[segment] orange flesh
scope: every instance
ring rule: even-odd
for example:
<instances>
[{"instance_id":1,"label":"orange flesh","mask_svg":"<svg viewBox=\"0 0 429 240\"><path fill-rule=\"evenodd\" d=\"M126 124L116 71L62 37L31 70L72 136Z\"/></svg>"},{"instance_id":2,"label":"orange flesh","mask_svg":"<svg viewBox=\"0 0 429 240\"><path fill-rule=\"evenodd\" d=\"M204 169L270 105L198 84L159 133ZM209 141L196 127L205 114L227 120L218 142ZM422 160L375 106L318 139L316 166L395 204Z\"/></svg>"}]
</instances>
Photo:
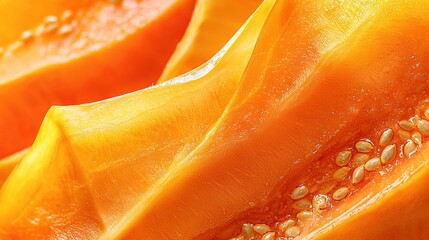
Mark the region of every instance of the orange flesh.
<instances>
[{"instance_id":1,"label":"orange flesh","mask_svg":"<svg viewBox=\"0 0 429 240\"><path fill-rule=\"evenodd\" d=\"M90 8L75 13L65 23L61 22L59 28L52 32L38 36L9 53L6 51L0 59L0 111L3 115L0 119L0 131L2 135L0 158L28 147L33 141L44 115L52 105L65 105L89 102L119 95L148 86L157 80L171 53L184 32L193 8L194 0L147 0L143 1L131 0L123 0L118 7L106 1L95 2ZM71 26L73 31L62 35L57 32L64 25Z\"/></svg>"}]
</instances>

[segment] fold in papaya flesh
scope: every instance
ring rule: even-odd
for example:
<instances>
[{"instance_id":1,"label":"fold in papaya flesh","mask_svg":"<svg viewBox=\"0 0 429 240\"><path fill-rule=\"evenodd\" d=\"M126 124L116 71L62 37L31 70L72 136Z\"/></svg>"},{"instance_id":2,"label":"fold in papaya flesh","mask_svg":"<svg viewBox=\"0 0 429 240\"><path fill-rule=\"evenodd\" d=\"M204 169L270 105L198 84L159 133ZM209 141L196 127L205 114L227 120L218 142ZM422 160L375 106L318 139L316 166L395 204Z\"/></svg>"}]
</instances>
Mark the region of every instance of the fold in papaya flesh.
<instances>
[{"instance_id":1,"label":"fold in papaya flesh","mask_svg":"<svg viewBox=\"0 0 429 240\"><path fill-rule=\"evenodd\" d=\"M28 149L27 149L0 160L0 188L6 180L13 170L19 163L24 157L25 155L28 151Z\"/></svg>"},{"instance_id":2,"label":"fold in papaya flesh","mask_svg":"<svg viewBox=\"0 0 429 240\"><path fill-rule=\"evenodd\" d=\"M156 82L176 45L182 36L190 19L195 0L171 0L153 1L125 0L116 6L108 1L98 1L87 8L70 14L66 17L62 16L50 16L28 36L13 43L6 49L0 58L0 130L2 137L0 148L0 158L7 156L28 147L33 142L43 118L50 106L85 103L119 95L146 87Z\"/></svg>"},{"instance_id":3,"label":"fold in papaya flesh","mask_svg":"<svg viewBox=\"0 0 429 240\"><path fill-rule=\"evenodd\" d=\"M387 1L356 1L340 4L336 1L315 2L307 1L281 1L276 5L262 32L248 68L234 97L222 116L196 148L186 158L177 158L163 179L153 186L152 190L137 208L139 215L135 214L125 238L135 238L143 235L151 239L224 239L238 235L243 223L255 224L251 233L260 239L265 233L264 239L277 236L284 237L282 232L270 232L278 222L286 220L289 216L298 224L288 234L300 233L304 239L314 226L318 226L317 217L312 211L295 211L292 207L307 190L298 187L306 186L311 197L324 186L315 181L323 177L332 177L335 157L339 151L357 148L364 153L372 144L358 141L363 138L374 140L376 135L393 123L411 117L416 107L428 97L428 27L429 20L425 11L429 7L426 1L398 1L393 4ZM345 192L336 192L342 185L338 184L326 192L329 202L335 202L332 208L325 209L335 217L337 213L335 207L349 199L341 199ZM359 191L370 178L362 181L360 167L353 178L349 180L346 186L355 186L348 196L359 196L365 201ZM385 163L387 169L395 166ZM402 213L396 209L397 216Z\"/></svg>"},{"instance_id":4,"label":"fold in papaya flesh","mask_svg":"<svg viewBox=\"0 0 429 240\"><path fill-rule=\"evenodd\" d=\"M55 15L60 15L67 11L76 12L76 11L90 7L93 3L101 0L76 0L72 1L64 0L39 0L35 5L33 0L7 0L0 2L0 48L4 49L4 47L12 43L21 36L23 32L34 28L48 16Z\"/></svg>"},{"instance_id":5,"label":"fold in papaya flesh","mask_svg":"<svg viewBox=\"0 0 429 240\"><path fill-rule=\"evenodd\" d=\"M181 40L172 56L168 62L158 82L163 82L177 76L192 70L207 61L217 52L221 49L224 45L243 24L246 20L255 10L260 4L262 0L233 1L223 0L198 0L192 18L182 40Z\"/></svg>"},{"instance_id":6,"label":"fold in papaya flesh","mask_svg":"<svg viewBox=\"0 0 429 240\"><path fill-rule=\"evenodd\" d=\"M48 238L56 238L60 236L103 239L116 239L128 229L125 222L133 214L134 208L154 183L164 176L175 156L184 155L193 150L195 145L220 115L226 106L246 67L261 29L275 1L270 0L263 3L257 11L217 55L198 69L161 85L102 102L80 106L52 108L47 115L36 140L30 151L8 179L0 191L0 237L24 239L42 235ZM209 108L211 112L203 112Z\"/></svg>"}]
</instances>

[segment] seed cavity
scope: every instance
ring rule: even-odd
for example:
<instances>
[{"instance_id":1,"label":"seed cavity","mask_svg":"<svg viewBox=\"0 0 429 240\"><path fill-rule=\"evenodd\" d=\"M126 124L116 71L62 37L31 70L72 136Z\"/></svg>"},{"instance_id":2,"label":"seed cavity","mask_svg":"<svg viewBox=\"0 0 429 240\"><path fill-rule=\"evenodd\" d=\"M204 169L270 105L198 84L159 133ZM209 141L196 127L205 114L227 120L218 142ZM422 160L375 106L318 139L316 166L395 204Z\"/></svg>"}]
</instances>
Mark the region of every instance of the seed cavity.
<instances>
[{"instance_id":1,"label":"seed cavity","mask_svg":"<svg viewBox=\"0 0 429 240\"><path fill-rule=\"evenodd\" d=\"M298 219L302 221L305 220L309 219L313 217L313 213L309 211L303 211L299 212L296 216Z\"/></svg>"},{"instance_id":2,"label":"seed cavity","mask_svg":"<svg viewBox=\"0 0 429 240\"><path fill-rule=\"evenodd\" d=\"M411 137L409 132L405 131L400 129L399 131L398 129L398 135L399 139L403 142L406 142Z\"/></svg>"},{"instance_id":3,"label":"seed cavity","mask_svg":"<svg viewBox=\"0 0 429 240\"><path fill-rule=\"evenodd\" d=\"M360 140L362 141L358 141L355 145L356 150L359 152L363 153L367 153L371 152L373 148L373 144L371 142L364 140Z\"/></svg>"},{"instance_id":4,"label":"seed cavity","mask_svg":"<svg viewBox=\"0 0 429 240\"><path fill-rule=\"evenodd\" d=\"M429 134L429 121L421 119L417 121L417 128L420 133L424 136L428 136Z\"/></svg>"},{"instance_id":5,"label":"seed cavity","mask_svg":"<svg viewBox=\"0 0 429 240\"><path fill-rule=\"evenodd\" d=\"M261 235L262 235L272 230L270 228L268 225L264 224L256 224L253 226L253 230L257 233Z\"/></svg>"},{"instance_id":6,"label":"seed cavity","mask_svg":"<svg viewBox=\"0 0 429 240\"><path fill-rule=\"evenodd\" d=\"M412 154L416 152L417 148L416 144L412 141L411 140L407 141L403 148L403 152L405 156L405 157L410 158Z\"/></svg>"},{"instance_id":7,"label":"seed cavity","mask_svg":"<svg viewBox=\"0 0 429 240\"><path fill-rule=\"evenodd\" d=\"M296 200L300 199L304 197L308 194L309 191L307 187L305 186L301 186L296 188L295 188L290 197L294 200Z\"/></svg>"},{"instance_id":8,"label":"seed cavity","mask_svg":"<svg viewBox=\"0 0 429 240\"><path fill-rule=\"evenodd\" d=\"M355 165L359 165L363 164L369 159L369 155L368 154L360 153L359 153L354 156L352 161Z\"/></svg>"},{"instance_id":9,"label":"seed cavity","mask_svg":"<svg viewBox=\"0 0 429 240\"><path fill-rule=\"evenodd\" d=\"M302 199L292 204L292 208L297 210L300 211L308 209L311 207L311 202L307 199Z\"/></svg>"},{"instance_id":10,"label":"seed cavity","mask_svg":"<svg viewBox=\"0 0 429 240\"><path fill-rule=\"evenodd\" d=\"M351 169L352 168L345 166L347 167L341 167L340 169L336 170L333 176L334 179L337 180L344 180L347 176L349 173Z\"/></svg>"},{"instance_id":11,"label":"seed cavity","mask_svg":"<svg viewBox=\"0 0 429 240\"><path fill-rule=\"evenodd\" d=\"M387 146L393 139L394 135L393 130L389 128L390 129L387 129L382 133L380 137L379 144L381 146Z\"/></svg>"},{"instance_id":12,"label":"seed cavity","mask_svg":"<svg viewBox=\"0 0 429 240\"><path fill-rule=\"evenodd\" d=\"M343 151L339 152L336 158L336 164L339 166L344 166L348 164L350 160L352 155L351 151Z\"/></svg>"},{"instance_id":13,"label":"seed cavity","mask_svg":"<svg viewBox=\"0 0 429 240\"><path fill-rule=\"evenodd\" d=\"M384 149L381 154L381 163L384 164L385 164L390 161L394 159L396 155L397 151L397 149L396 144L391 144Z\"/></svg>"},{"instance_id":14,"label":"seed cavity","mask_svg":"<svg viewBox=\"0 0 429 240\"><path fill-rule=\"evenodd\" d=\"M300 229L298 226L291 226L293 227L288 227L290 228L286 229L285 234L287 237L297 237L299 235L301 230Z\"/></svg>"},{"instance_id":15,"label":"seed cavity","mask_svg":"<svg viewBox=\"0 0 429 240\"><path fill-rule=\"evenodd\" d=\"M339 201L343 199L347 196L349 191L347 187L341 187L335 191L332 196L333 199Z\"/></svg>"},{"instance_id":16,"label":"seed cavity","mask_svg":"<svg viewBox=\"0 0 429 240\"><path fill-rule=\"evenodd\" d=\"M398 123L401 128L406 131L412 131L414 129L414 125L411 121L407 120L400 120L402 121L398 121L400 122Z\"/></svg>"},{"instance_id":17,"label":"seed cavity","mask_svg":"<svg viewBox=\"0 0 429 240\"><path fill-rule=\"evenodd\" d=\"M381 161L379 157L374 157L376 158L373 158L367 161L364 166L367 171L374 171L381 166Z\"/></svg>"},{"instance_id":18,"label":"seed cavity","mask_svg":"<svg viewBox=\"0 0 429 240\"><path fill-rule=\"evenodd\" d=\"M364 165L362 165L358 167L353 171L352 178L352 184L355 185L359 183L363 180L365 172L364 169Z\"/></svg>"}]
</instances>

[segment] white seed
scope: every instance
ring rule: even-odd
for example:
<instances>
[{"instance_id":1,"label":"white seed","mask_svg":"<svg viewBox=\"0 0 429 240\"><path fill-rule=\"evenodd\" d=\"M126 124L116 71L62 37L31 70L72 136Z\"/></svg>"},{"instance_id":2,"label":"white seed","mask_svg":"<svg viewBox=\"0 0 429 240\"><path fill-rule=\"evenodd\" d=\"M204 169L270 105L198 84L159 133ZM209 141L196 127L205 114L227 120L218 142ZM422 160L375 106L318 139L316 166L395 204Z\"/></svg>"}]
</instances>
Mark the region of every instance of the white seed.
<instances>
[{"instance_id":1,"label":"white seed","mask_svg":"<svg viewBox=\"0 0 429 240\"><path fill-rule=\"evenodd\" d=\"M72 16L72 12L69 10L65 10L61 15L60 19L61 19L62 22L67 22Z\"/></svg>"},{"instance_id":2,"label":"white seed","mask_svg":"<svg viewBox=\"0 0 429 240\"><path fill-rule=\"evenodd\" d=\"M358 167L353 171L352 178L352 184L355 185L359 183L363 180L365 172L364 170L364 166L362 165Z\"/></svg>"},{"instance_id":3,"label":"white seed","mask_svg":"<svg viewBox=\"0 0 429 240\"><path fill-rule=\"evenodd\" d=\"M309 211L303 211L299 212L296 216L299 220L303 221L304 220L309 219L313 217L313 213Z\"/></svg>"},{"instance_id":4,"label":"white seed","mask_svg":"<svg viewBox=\"0 0 429 240\"><path fill-rule=\"evenodd\" d=\"M408 140L404 146L403 150L405 157L410 158L413 153L417 150L417 147L414 142L410 140L409 142Z\"/></svg>"},{"instance_id":5,"label":"white seed","mask_svg":"<svg viewBox=\"0 0 429 240\"><path fill-rule=\"evenodd\" d=\"M346 187L342 187L338 189L333 193L333 199L338 201L344 199L348 194L348 188Z\"/></svg>"},{"instance_id":6,"label":"white seed","mask_svg":"<svg viewBox=\"0 0 429 240\"><path fill-rule=\"evenodd\" d=\"M240 236L242 235L229 239L232 240L245 240L244 236Z\"/></svg>"},{"instance_id":7,"label":"white seed","mask_svg":"<svg viewBox=\"0 0 429 240\"><path fill-rule=\"evenodd\" d=\"M267 233L266 233L262 236L261 240L274 240L275 238L275 234L276 236L275 232L269 232Z\"/></svg>"},{"instance_id":8,"label":"white seed","mask_svg":"<svg viewBox=\"0 0 429 240\"><path fill-rule=\"evenodd\" d=\"M326 184L322 184L322 186L320 188L319 193L323 194L327 194L334 189L335 185L331 183L324 183Z\"/></svg>"},{"instance_id":9,"label":"white seed","mask_svg":"<svg viewBox=\"0 0 429 240\"><path fill-rule=\"evenodd\" d=\"M424 111L424 115L426 119L429 119L429 108Z\"/></svg>"},{"instance_id":10,"label":"white seed","mask_svg":"<svg viewBox=\"0 0 429 240\"><path fill-rule=\"evenodd\" d=\"M284 231L291 226L295 225L295 221L293 220L289 220L291 219L287 220L286 220L278 225L278 229L281 231Z\"/></svg>"},{"instance_id":11,"label":"white seed","mask_svg":"<svg viewBox=\"0 0 429 240\"><path fill-rule=\"evenodd\" d=\"M296 188L295 188L290 197L294 200L296 200L300 199L304 197L308 194L309 191L307 187L305 186L301 186Z\"/></svg>"},{"instance_id":12,"label":"white seed","mask_svg":"<svg viewBox=\"0 0 429 240\"><path fill-rule=\"evenodd\" d=\"M311 202L307 199L302 199L297 201L292 204L292 208L300 211L308 209L311 207Z\"/></svg>"},{"instance_id":13,"label":"white seed","mask_svg":"<svg viewBox=\"0 0 429 240\"><path fill-rule=\"evenodd\" d=\"M402 130L398 130L398 136L401 141L405 142L409 139L410 139L411 136L409 132Z\"/></svg>"},{"instance_id":14,"label":"white seed","mask_svg":"<svg viewBox=\"0 0 429 240\"><path fill-rule=\"evenodd\" d=\"M59 27L58 18L55 16L49 16L45 18L43 27L43 31L44 33L48 33L52 32L58 28Z\"/></svg>"},{"instance_id":15,"label":"white seed","mask_svg":"<svg viewBox=\"0 0 429 240\"><path fill-rule=\"evenodd\" d=\"M253 232L253 225L248 223L244 223L246 224L243 224L242 229L242 234L245 236L251 236Z\"/></svg>"},{"instance_id":16,"label":"white seed","mask_svg":"<svg viewBox=\"0 0 429 240\"><path fill-rule=\"evenodd\" d=\"M428 136L429 134L429 121L425 120L418 120L417 123L417 128L420 133L424 136Z\"/></svg>"},{"instance_id":17,"label":"white seed","mask_svg":"<svg viewBox=\"0 0 429 240\"><path fill-rule=\"evenodd\" d=\"M312 202L313 208L317 211L322 210L320 209L325 209L327 206L327 198L326 196L321 194L318 194L314 196Z\"/></svg>"},{"instance_id":18,"label":"white seed","mask_svg":"<svg viewBox=\"0 0 429 240\"><path fill-rule=\"evenodd\" d=\"M256 224L253 226L253 230L257 233L262 235L270 231L271 230L269 226L265 224Z\"/></svg>"},{"instance_id":19,"label":"white seed","mask_svg":"<svg viewBox=\"0 0 429 240\"><path fill-rule=\"evenodd\" d=\"M359 165L363 164L369 159L369 155L367 154L361 153L357 153L359 154L356 154L353 158L352 162L357 165Z\"/></svg>"},{"instance_id":20,"label":"white seed","mask_svg":"<svg viewBox=\"0 0 429 240\"><path fill-rule=\"evenodd\" d=\"M414 125L411 121L407 120L402 120L398 123L401 128L406 131L412 131L414 129Z\"/></svg>"},{"instance_id":21,"label":"white seed","mask_svg":"<svg viewBox=\"0 0 429 240\"><path fill-rule=\"evenodd\" d=\"M297 226L293 226L291 227L290 227L285 231L285 235L288 237L297 237L300 233L300 228Z\"/></svg>"},{"instance_id":22,"label":"white seed","mask_svg":"<svg viewBox=\"0 0 429 240\"><path fill-rule=\"evenodd\" d=\"M26 31L25 31L21 34L20 39L25 43L29 42L30 41L34 38L34 35L32 31L28 30Z\"/></svg>"},{"instance_id":23,"label":"white seed","mask_svg":"<svg viewBox=\"0 0 429 240\"><path fill-rule=\"evenodd\" d=\"M381 163L384 164L385 164L390 161L394 159L396 155L397 151L397 149L396 144L391 144L384 149L381 154Z\"/></svg>"},{"instance_id":24,"label":"white seed","mask_svg":"<svg viewBox=\"0 0 429 240\"><path fill-rule=\"evenodd\" d=\"M374 157L376 158L373 158L367 161L364 166L367 171L374 171L381 166L381 161L379 157Z\"/></svg>"},{"instance_id":25,"label":"white seed","mask_svg":"<svg viewBox=\"0 0 429 240\"><path fill-rule=\"evenodd\" d=\"M350 167L341 167L341 168L335 171L333 177L336 180L344 180L347 176L349 173L351 169Z\"/></svg>"},{"instance_id":26,"label":"white seed","mask_svg":"<svg viewBox=\"0 0 429 240\"><path fill-rule=\"evenodd\" d=\"M418 132L414 132L411 136L411 138L417 145L421 146L423 141L422 135Z\"/></svg>"},{"instance_id":27,"label":"white seed","mask_svg":"<svg viewBox=\"0 0 429 240\"><path fill-rule=\"evenodd\" d=\"M392 140L394 135L393 130L389 128L390 129L387 129L382 133L380 137L379 144L381 146L387 146Z\"/></svg>"},{"instance_id":28,"label":"white seed","mask_svg":"<svg viewBox=\"0 0 429 240\"><path fill-rule=\"evenodd\" d=\"M339 166L344 166L348 164L350 160L352 155L351 151L342 151L338 153L336 159L336 164Z\"/></svg>"},{"instance_id":29,"label":"white seed","mask_svg":"<svg viewBox=\"0 0 429 240\"><path fill-rule=\"evenodd\" d=\"M60 35L64 35L70 33L72 31L72 27L69 25L66 25L62 26L62 27L58 29L58 34Z\"/></svg>"},{"instance_id":30,"label":"white seed","mask_svg":"<svg viewBox=\"0 0 429 240\"><path fill-rule=\"evenodd\" d=\"M372 148L373 150L373 145L368 141L367 141L361 140L363 141L358 141L355 145L356 150L359 152L366 153L371 152Z\"/></svg>"}]
</instances>

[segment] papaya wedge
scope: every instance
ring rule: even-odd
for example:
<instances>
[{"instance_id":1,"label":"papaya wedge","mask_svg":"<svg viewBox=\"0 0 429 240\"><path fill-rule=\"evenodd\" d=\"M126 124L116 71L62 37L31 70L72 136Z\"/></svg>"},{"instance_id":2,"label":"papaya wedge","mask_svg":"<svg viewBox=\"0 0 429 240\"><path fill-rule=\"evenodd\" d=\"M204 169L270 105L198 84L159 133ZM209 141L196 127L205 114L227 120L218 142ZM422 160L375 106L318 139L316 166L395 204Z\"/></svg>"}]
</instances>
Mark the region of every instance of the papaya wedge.
<instances>
[{"instance_id":1,"label":"papaya wedge","mask_svg":"<svg viewBox=\"0 0 429 240\"><path fill-rule=\"evenodd\" d=\"M176 49L169 60L158 82L163 82L192 70L210 59L215 53L219 51L255 10L262 1L260 0L234 1L222 0L198 0L195 9L193 13L192 18L182 39L179 43Z\"/></svg>"},{"instance_id":2,"label":"papaya wedge","mask_svg":"<svg viewBox=\"0 0 429 240\"><path fill-rule=\"evenodd\" d=\"M48 112L34 145L0 190L0 238L24 239L37 237L54 238L61 236L78 236L85 239L98 238L107 238L114 239L125 230L116 228L121 219L132 213L134 207L149 187L163 175L176 155L186 155L220 115L231 97L246 67L261 29L275 1L270 0L263 3L247 22L218 54L196 70L165 83L144 90L94 104L66 107L54 107ZM118 183L112 185L103 179L109 174ZM87 119L86 126L76 126L80 117ZM127 189L118 186L126 182L135 182ZM162 143L155 148L148 141ZM80 158L83 152L88 153L86 160ZM168 106L175 111L166 111L164 106ZM210 113L202 113L209 105ZM130 129L129 133L121 132L126 128ZM176 120L165 122L167 118ZM128 146L129 152L122 150ZM137 170L129 173L130 168ZM71 135L78 138L71 140ZM220 97L213 101L215 95ZM134 148L134 144L142 147ZM182 94L186 92L186 99ZM130 104L136 107L129 108Z\"/></svg>"},{"instance_id":3,"label":"papaya wedge","mask_svg":"<svg viewBox=\"0 0 429 240\"><path fill-rule=\"evenodd\" d=\"M104 99L146 87L156 82L176 45L182 36L190 19L195 0L173 0L151 1L123 0L121 4L114 5L108 1L97 1L89 7L68 15L68 17L50 16L26 37L15 42L6 48L0 59L0 131L2 135L0 146L0 159L30 146L34 140L43 118L50 106L84 103Z\"/></svg>"}]
</instances>

